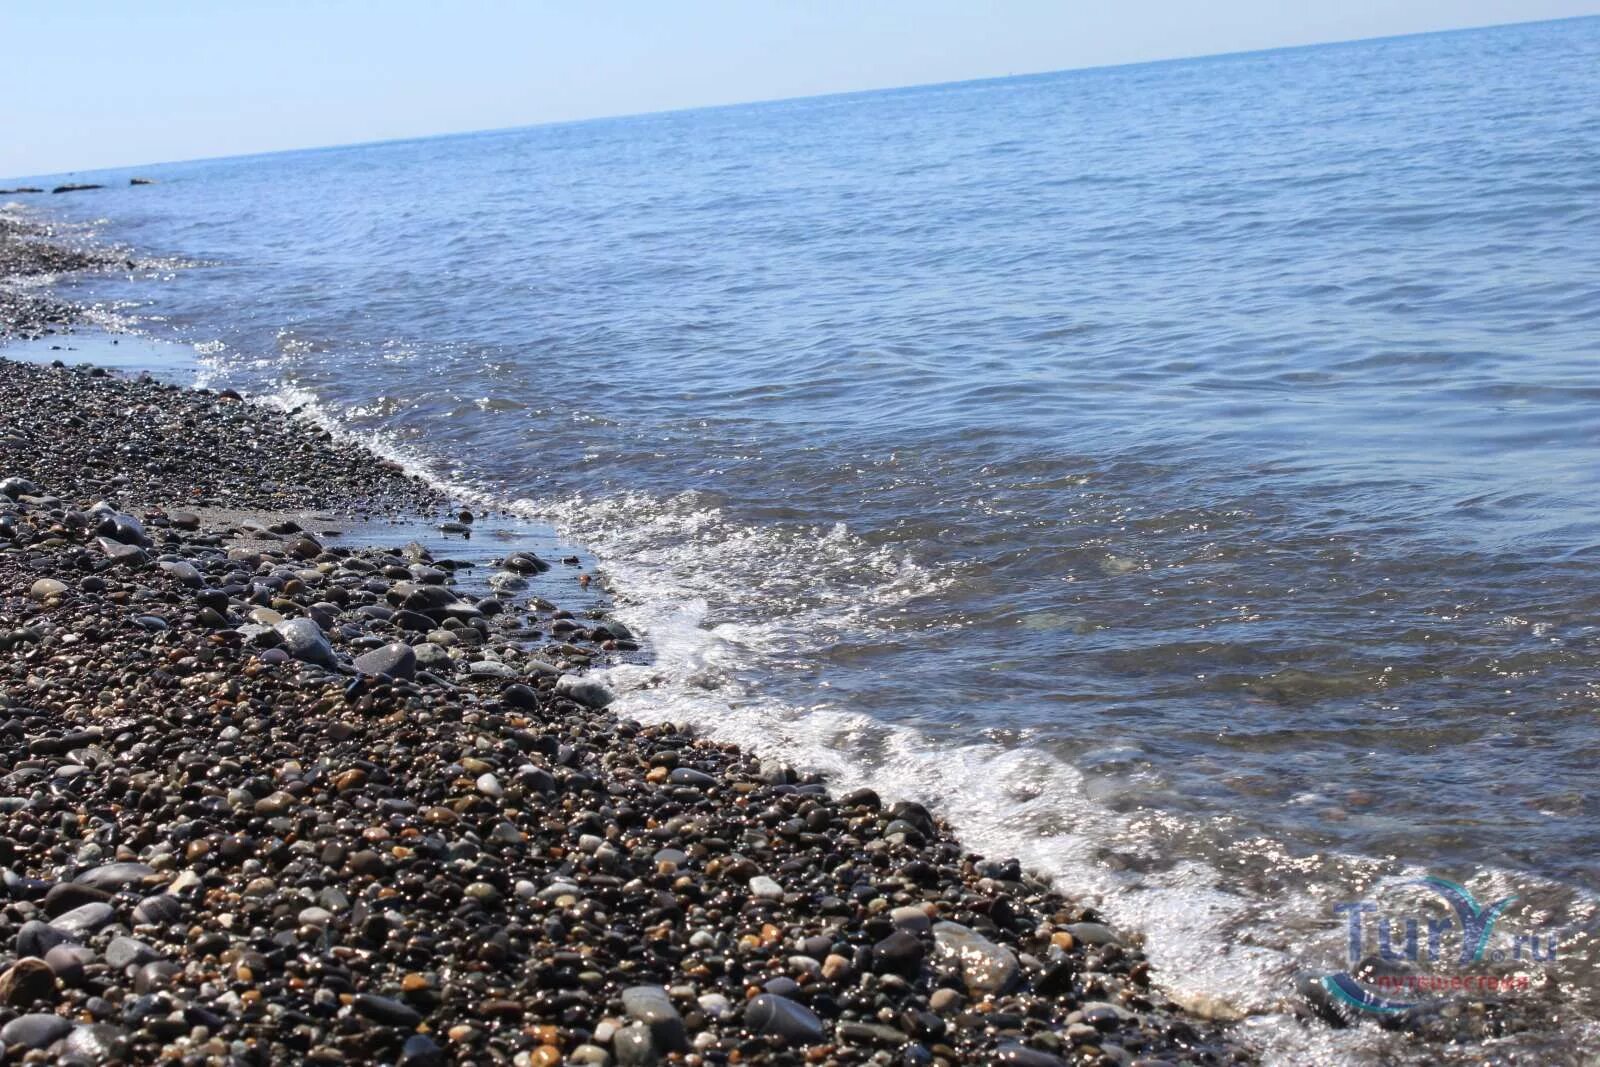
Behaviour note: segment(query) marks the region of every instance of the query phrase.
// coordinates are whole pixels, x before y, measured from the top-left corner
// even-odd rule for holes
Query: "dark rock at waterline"
[[[550,570],[550,564],[530,552],[517,552],[509,555],[505,558],[502,565],[507,569],[522,574],[535,574]]]
[[[83,183],[70,183],[57,186],[52,189],[52,193],[60,193],[91,190],[104,188],[104,186],[99,184]]]
[[[604,708],[614,700],[614,694],[602,683],[577,675],[566,674],[557,679],[556,692],[591,708]]]
[[[132,177],[129,182],[130,186],[143,186],[156,184],[155,180],[141,177]]]

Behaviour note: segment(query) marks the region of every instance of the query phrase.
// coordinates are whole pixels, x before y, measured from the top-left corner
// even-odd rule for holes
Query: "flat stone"
[[[81,944],[66,942],[53,947],[44,955],[44,962],[49,966],[56,977],[67,986],[79,986],[86,976],[86,968],[97,960],[97,956],[93,950]]]
[[[119,862],[99,866],[83,872],[74,878],[74,883],[106,892],[114,893],[127,887],[141,882],[157,873],[155,869],[147,864],[135,862]]]
[[[906,1043],[907,1036],[904,1032],[888,1025],[863,1022],[840,1022],[835,1031],[841,1043],[856,1045],[870,1045],[875,1044],[893,1047]]]
[[[112,922],[115,917],[115,911],[111,905],[101,902],[96,902],[83,905],[55,917],[50,925],[56,929],[76,937],[82,937],[91,934]]]
[[[397,1067],[444,1067],[448,1060],[444,1050],[431,1038],[424,1034],[415,1034],[408,1038],[402,1046]]]
[[[161,959],[160,953],[144,942],[132,937],[118,936],[111,941],[105,952],[106,963],[119,970],[131,965],[143,965]]]
[[[1066,1067],[1065,1061],[1055,1055],[1014,1043],[1007,1043],[998,1047],[994,1054],[994,1061],[999,1064],[1015,1065],[1015,1067]]]
[[[67,1019],[54,1014],[34,1013],[20,1016],[5,1024],[0,1030],[0,1040],[7,1048],[45,1049],[66,1035],[72,1028],[72,1023]]]
[[[144,549],[136,545],[127,544],[104,537],[98,537],[96,542],[101,551],[115,563],[127,566],[143,566],[149,562],[149,556]]]
[[[717,784],[717,779],[711,775],[696,769],[687,767],[679,767],[672,770],[669,775],[669,782],[676,785],[684,785],[699,788],[706,788]]]
[[[778,1036],[794,1044],[819,1044],[826,1036],[826,1030],[820,1018],[805,1006],[786,998],[764,993],[751,1000],[745,1008],[745,1022],[750,1029],[759,1033]]]
[[[390,998],[368,993],[355,995],[351,1005],[352,1009],[360,1015],[385,1025],[409,1028],[413,1028],[422,1022],[422,1015],[408,1005]]]
[[[469,664],[468,668],[469,674],[475,677],[483,677],[509,679],[518,677],[517,671],[513,668],[502,662],[494,660],[481,660]]]
[[[181,916],[183,909],[182,902],[177,898],[168,894],[157,894],[145,898],[136,906],[133,916],[136,923],[157,925],[174,922]]]

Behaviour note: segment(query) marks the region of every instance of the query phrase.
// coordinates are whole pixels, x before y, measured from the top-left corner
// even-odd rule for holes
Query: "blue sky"
[[[13,177],[854,90],[927,83],[1598,13],[1600,0],[1341,0],[1337,3],[1295,3],[1278,0],[1016,0],[998,3],[933,0],[695,0],[591,4],[460,0],[281,0],[272,4],[229,0],[8,0],[0,6],[0,92],[7,103],[0,174]]]

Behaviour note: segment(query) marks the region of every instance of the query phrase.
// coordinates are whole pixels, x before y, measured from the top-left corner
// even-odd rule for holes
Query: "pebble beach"
[[[1169,1004],[1136,943],[1008,858],[972,855],[922,804],[861,789],[841,796],[817,776],[671,725],[638,725],[608,711],[611,694],[583,670],[617,656],[648,656],[648,642],[575,594],[571,611],[528,587],[553,572],[580,591],[575,570],[511,545],[488,566],[468,565],[422,543],[359,545],[327,531],[379,517],[464,532],[482,518],[373,453],[247,398],[76,367],[14,363],[0,355],[0,770],[0,1063],[789,1064],[1130,1064],[1247,1062],[1222,1029]],[[36,225],[0,222],[0,273],[9,278],[117,266],[121,256],[60,246]],[[31,286],[0,295],[0,339],[71,330],[77,309]]]

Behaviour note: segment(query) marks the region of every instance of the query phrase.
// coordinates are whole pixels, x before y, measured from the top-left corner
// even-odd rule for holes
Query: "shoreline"
[[[467,524],[438,491],[314,425],[228,395],[6,359],[0,346],[0,384],[17,410],[0,437],[0,746],[11,769],[0,802],[0,850],[10,902],[0,918],[0,1037],[18,1058],[26,1048],[58,1048],[89,1062],[195,1055],[245,1061],[606,1063],[796,1062],[1017,1063],[1246,1062],[1221,1028],[1187,1016],[1155,991],[1141,952],[1011,861],[980,861],[918,803],[886,803],[868,789],[836,797],[820,779],[679,729],[617,720],[580,667],[633,646],[633,635],[593,611],[575,615],[528,591],[542,564],[514,553],[480,600],[459,597],[468,568],[427,551],[343,544],[306,519],[321,512]],[[27,275],[122,264],[42,243],[49,234],[14,222],[0,232],[0,273]],[[0,340],[71,328],[76,309],[35,291],[0,307]]]

